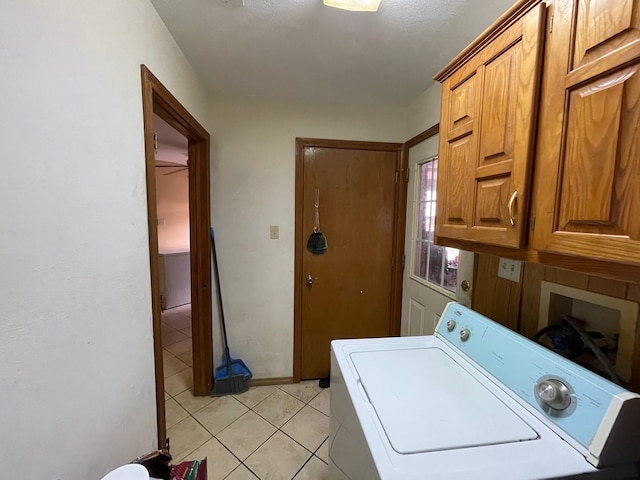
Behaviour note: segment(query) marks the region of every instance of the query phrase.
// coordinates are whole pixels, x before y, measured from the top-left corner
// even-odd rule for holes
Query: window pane
[[[435,202],[436,201],[437,183],[437,174],[438,160],[436,159],[431,162],[432,166],[432,176],[431,174],[432,179],[431,190],[431,197],[430,199]]]
[[[434,241],[435,222],[436,210],[436,202],[428,202],[429,207],[426,213],[429,219],[429,227],[428,234],[425,239],[433,243]]]
[[[428,250],[428,243],[419,240],[415,242],[415,256],[413,272],[414,275],[424,279],[426,279],[427,258]]]
[[[439,286],[443,285],[442,284],[443,263],[444,255],[444,248],[439,246],[434,245],[433,243],[429,243],[429,254],[428,277],[429,281],[434,283]]]
[[[417,239],[426,240],[428,239],[430,229],[432,228],[430,222],[430,214],[429,205],[423,202],[418,203],[418,218]]]
[[[431,189],[431,179],[432,175],[431,170],[431,162],[421,164],[419,167],[420,179],[420,189],[419,194],[418,201],[423,202],[429,199],[428,195]]]
[[[436,186],[435,177],[435,161],[431,161],[429,163],[428,178],[429,176],[428,190],[426,194],[426,199],[430,201],[435,201]]]
[[[456,289],[458,267],[459,265],[459,250],[457,249],[447,247],[445,248],[446,254],[446,261],[444,275],[444,282],[443,287],[455,293]]]

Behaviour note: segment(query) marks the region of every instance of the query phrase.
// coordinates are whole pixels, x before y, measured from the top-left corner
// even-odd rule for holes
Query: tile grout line
[[[315,457],[326,465],[328,465],[325,461],[316,455],[317,452],[328,438],[328,436],[321,441],[319,446],[312,451],[281,429],[296,417],[304,407],[304,406],[299,410],[280,427],[274,425],[269,420],[265,419],[257,412],[250,408],[250,412],[251,410],[270,424],[276,427],[276,431],[272,434],[250,454],[247,456],[246,460],[250,457],[270,439],[278,432],[280,432],[295,443],[301,447],[306,451],[310,453],[310,455],[292,477],[293,480],[305,467],[310,462],[313,457]],[[285,393],[295,398],[306,406],[308,406],[318,412],[327,417],[328,416],[311,405],[309,403],[322,393],[322,391],[319,392],[306,403],[298,398],[282,389],[278,385],[277,387]],[[260,478],[252,469],[241,460],[241,464],[245,466],[252,473]],[[265,400],[275,393],[273,392],[259,403],[255,405],[256,407]]]
[[[303,448],[313,456],[315,455],[314,451],[312,451],[308,448],[306,447],[290,435],[285,432],[281,430],[278,430],[282,433]],[[319,447],[317,447],[316,451],[321,447],[324,442],[329,437],[327,436],[321,443]]]
[[[317,453],[324,443],[328,441],[329,436],[327,436],[316,449],[313,453],[312,457],[313,456],[314,456],[324,463],[328,465],[328,462],[326,462],[321,458],[317,455]]]
[[[298,475],[315,456],[320,461],[327,466],[328,464],[316,454],[327,440],[328,436],[321,441],[319,446],[312,451],[284,431],[282,429],[307,406],[326,417],[330,417],[312,405],[309,404],[320,395],[325,390],[322,389],[307,401],[301,399],[285,390],[279,385],[274,385],[275,389],[264,398],[254,405],[250,407],[237,398],[236,395],[230,395],[248,410],[224,428],[217,434],[213,434],[209,429],[196,419],[194,415],[216,401],[214,400],[208,404],[192,412],[186,409],[176,398],[179,395],[190,390],[190,387],[173,395],[169,395],[169,399],[164,400],[174,399],[178,406],[186,412],[187,416],[181,422],[190,417],[208,433],[211,437],[184,455],[179,461],[183,461],[204,445],[214,439],[229,453],[240,463],[224,478],[227,478],[241,466],[243,466],[253,475],[259,479],[260,477],[244,462],[249,458],[275,435],[279,432],[309,453],[310,455],[296,472],[292,478]],[[243,461],[220,440],[217,435],[249,413],[250,411],[276,429],[275,431],[270,435],[251,452]],[[298,410],[281,426],[277,426],[254,410],[258,406],[279,390],[303,404],[303,406]],[[179,358],[175,354],[173,358]]]
[[[314,456],[313,453],[303,464],[297,472],[293,475],[292,480],[296,478],[299,473],[301,472]]]

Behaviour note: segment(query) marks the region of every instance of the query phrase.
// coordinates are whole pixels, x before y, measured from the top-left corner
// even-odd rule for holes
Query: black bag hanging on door
[[[319,255],[324,254],[328,247],[328,243],[326,238],[320,230],[319,221],[319,188],[315,188],[314,215],[314,227],[313,232],[310,236],[307,243],[307,248],[312,254]]]

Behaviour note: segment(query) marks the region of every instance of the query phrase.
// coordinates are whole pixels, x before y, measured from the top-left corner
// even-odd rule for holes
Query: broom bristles
[[[238,394],[246,392],[249,388],[245,376],[241,374],[239,375],[233,375],[226,378],[216,380],[212,391],[211,396],[220,396]]]

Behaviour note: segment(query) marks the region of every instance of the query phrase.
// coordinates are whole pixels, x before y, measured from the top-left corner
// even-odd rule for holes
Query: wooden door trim
[[[303,148],[310,147],[396,152],[396,169],[398,173],[398,181],[396,188],[394,214],[394,229],[396,233],[394,237],[393,254],[396,260],[392,270],[391,297],[390,315],[391,313],[390,335],[400,335],[400,316],[402,296],[402,257],[404,250],[404,243],[398,244],[398,229],[404,233],[405,225],[404,215],[398,216],[401,211],[406,209],[406,182],[402,181],[403,144],[399,143],[335,140],[304,138],[296,138],[295,202],[295,234],[294,287],[294,340],[293,363],[293,382],[298,384],[301,380],[302,348],[302,270],[303,250],[306,244],[302,227],[303,221],[303,194],[304,190],[303,173]],[[405,193],[401,196],[403,188]]]
[[[326,139],[302,138],[298,137],[296,140],[296,147],[300,144],[302,144],[302,148],[307,147],[332,148],[341,149],[367,150],[389,152],[396,152],[404,145],[400,143],[380,142],[358,141],[332,140]],[[298,153],[298,147],[295,152]]]
[[[423,142],[439,133],[439,123],[436,124],[405,142],[404,146],[407,150]]]
[[[189,167],[188,171],[189,185],[190,250],[192,318],[193,370],[193,386],[195,395],[208,395],[213,385],[213,357],[210,234],[210,135],[153,74],[145,65],[141,65],[142,91],[149,238],[150,274],[152,297],[154,354],[155,370],[158,443],[159,448],[166,448],[166,430],[163,363],[161,329],[161,312],[159,278],[159,255],[158,248],[154,142],[153,117],[155,113],[188,139]]]

